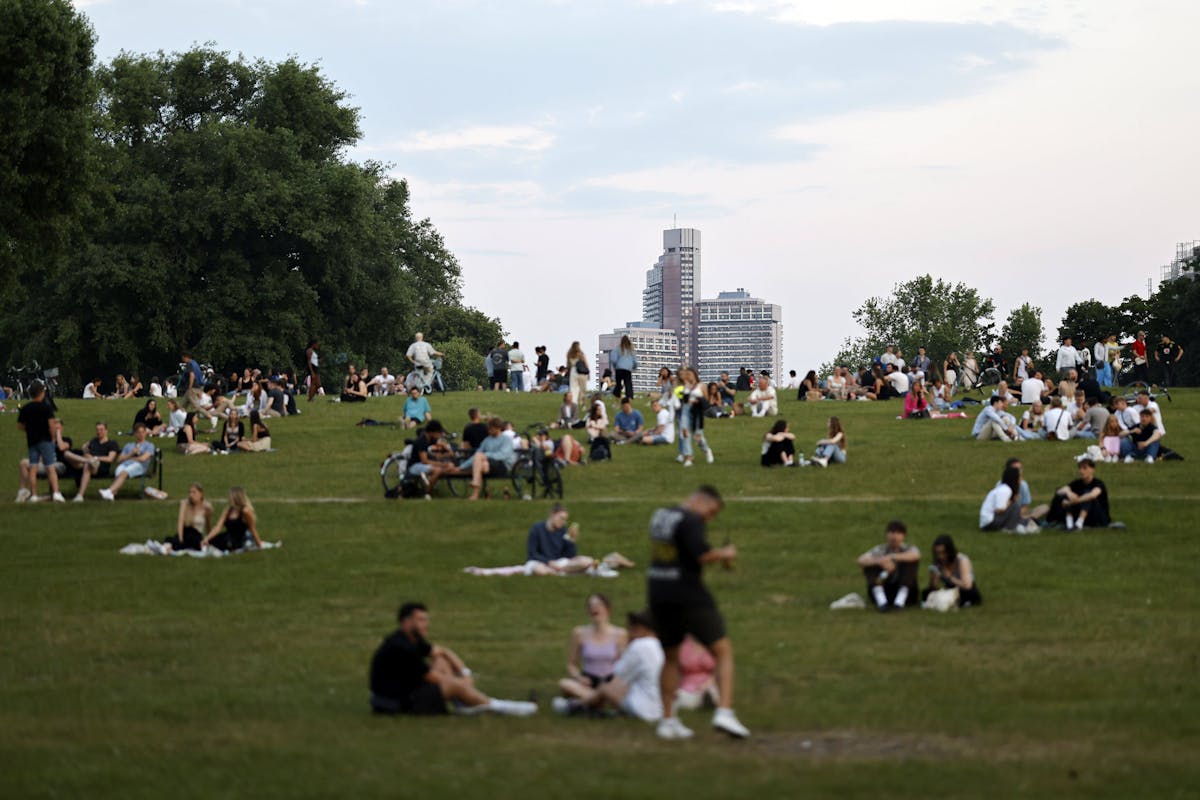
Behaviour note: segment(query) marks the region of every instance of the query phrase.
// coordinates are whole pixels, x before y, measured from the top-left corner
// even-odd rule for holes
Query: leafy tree
[[[426,339],[442,349],[438,343],[457,337],[469,343],[472,349],[482,358],[505,334],[499,319],[489,317],[475,309],[452,305],[438,304],[419,312],[416,323],[425,334]]]
[[[1042,308],[1025,303],[1011,311],[1000,333],[999,342],[1010,361],[1020,354],[1026,347],[1035,358],[1040,351],[1044,332],[1041,318]]]
[[[9,307],[28,298],[7,293],[32,272],[50,269],[76,229],[76,216],[87,201],[93,110],[96,88],[92,75],[94,34],[86,19],[76,12],[68,0],[0,0],[0,131],[0,298]],[[17,352],[3,355],[21,357]]]
[[[925,275],[896,285],[887,297],[870,297],[851,316],[865,331],[865,336],[846,340],[836,358],[836,363],[858,368],[865,365],[884,351],[887,344],[895,343],[910,361],[922,345],[936,364],[951,351],[979,351],[989,346],[995,337],[993,320],[994,306],[991,300],[980,296],[976,290],[961,283],[953,284]]]
[[[444,355],[444,362],[441,374],[448,390],[473,390],[487,382],[487,375],[482,353],[477,350],[473,343],[463,338],[452,338],[436,346]]]
[[[1195,277],[1200,270],[1200,258],[1191,258],[1185,265],[1185,275],[1177,279],[1164,282],[1151,299],[1157,324],[1150,327],[1152,344],[1157,344],[1162,335],[1168,335],[1184,348],[1184,357],[1177,367],[1176,378],[1178,384],[1190,386],[1200,385],[1200,282]],[[1152,370],[1156,369],[1152,361]]]

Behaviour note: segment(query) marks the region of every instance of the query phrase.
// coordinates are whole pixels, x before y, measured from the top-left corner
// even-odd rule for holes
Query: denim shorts
[[[49,467],[55,465],[57,461],[55,445],[49,440],[38,443],[28,448],[28,459],[31,466],[36,466],[40,463]]]
[[[131,460],[118,464],[115,471],[116,474],[125,474],[131,478],[143,477],[147,471],[147,463]]]

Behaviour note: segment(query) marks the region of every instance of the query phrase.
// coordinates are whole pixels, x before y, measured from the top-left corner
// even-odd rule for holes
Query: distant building
[[[616,329],[610,334],[600,334],[596,362],[599,366],[599,375],[611,367],[609,360],[609,352],[619,346],[622,336],[629,335],[640,365],[633,375],[634,393],[646,393],[654,390],[656,377],[660,368],[666,366],[674,373],[680,362],[678,337],[675,331],[654,326],[645,321],[628,323],[625,327]]]
[[[694,315],[695,303],[701,292],[701,234],[699,230],[688,228],[663,230],[663,252],[653,267],[646,274],[646,287],[643,291],[643,320],[658,328],[675,331],[682,350],[680,360],[690,362],[693,357],[691,348],[695,333]]]
[[[1161,267],[1161,281],[1166,282],[1185,276],[1195,280],[1196,276],[1195,272],[1186,268],[1188,260],[1200,258],[1200,241],[1194,240],[1189,242],[1177,243],[1176,258],[1170,264]]]
[[[717,298],[702,300],[695,305],[697,333],[694,345],[697,359],[696,365],[703,381],[714,381],[723,370],[735,377],[740,367],[749,367],[756,373],[768,369],[776,382],[781,379],[783,335],[781,307],[753,297],[742,288],[729,292],[720,292]]]

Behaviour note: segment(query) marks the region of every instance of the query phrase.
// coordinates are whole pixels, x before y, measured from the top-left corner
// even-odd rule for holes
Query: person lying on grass
[[[922,591],[921,598],[923,602],[933,591],[941,589],[959,589],[958,607],[967,607],[981,605],[982,598],[975,580],[972,563],[966,555],[958,552],[952,538],[944,534],[935,538],[932,548],[932,563],[929,568],[930,574],[928,587]]]
[[[408,602],[400,607],[398,614],[399,628],[382,642],[373,655],[370,667],[370,705],[376,714],[441,715],[448,713],[447,703],[452,702],[458,714],[488,712],[516,716],[529,716],[537,712],[537,703],[495,699],[484,694],[475,686],[471,671],[459,656],[449,649],[428,641],[429,615],[427,607],[419,602]]]
[[[615,577],[617,568],[631,568],[636,564],[618,552],[609,553],[599,560],[578,553],[577,542],[579,535],[579,525],[568,525],[569,513],[562,504],[557,503],[552,506],[548,518],[533,524],[529,530],[527,540],[526,562],[520,566],[490,568],[468,567],[463,571],[480,576],[502,576],[522,574],[531,576],[564,575],[585,573],[606,577]]]
[[[876,546],[862,554],[857,561],[866,581],[868,594],[881,612],[900,610],[910,605],[917,606],[917,579],[920,551],[916,546],[906,543],[907,529],[903,521],[893,520],[886,525],[886,542]]]
[[[628,715],[647,722],[656,722],[662,718],[663,712],[659,681],[664,659],[664,651],[657,637],[648,611],[629,612],[627,619],[629,644],[614,665],[612,679],[593,688],[578,682],[571,684],[564,682],[563,688],[571,693],[573,697],[559,697],[554,699],[553,706],[556,712],[563,714],[579,713],[589,709],[615,708]]]
[[[567,668],[568,677],[560,680],[559,685],[564,697],[579,698],[613,679],[615,665],[628,643],[628,635],[624,628],[611,624],[611,603],[604,594],[594,593],[588,596],[586,606],[591,623],[574,628],[570,641]]]

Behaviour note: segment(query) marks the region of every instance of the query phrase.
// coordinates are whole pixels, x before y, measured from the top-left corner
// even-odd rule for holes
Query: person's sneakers
[[[72,498],[72,502],[79,503],[84,502],[85,497],[81,494],[78,494]]]
[[[1155,462],[1155,458],[1152,456],[1148,456],[1145,458],[1145,462],[1149,464],[1153,464]]]
[[[517,716],[521,717],[534,715],[537,711],[537,707],[536,703],[524,701],[518,701],[495,699],[491,699],[486,708],[493,713],[510,716]]]
[[[676,460],[677,462],[681,463],[684,461],[684,457],[682,454],[678,454]]]
[[[716,730],[735,738],[746,738],[750,736],[750,731],[737,718],[733,710],[725,708],[718,708],[712,719],[712,727]]]
[[[1073,531],[1075,528],[1075,519],[1073,515],[1067,513],[1065,521],[1066,531]]]
[[[595,576],[603,578],[615,578],[619,575],[618,571],[607,564],[601,562],[595,569]]]
[[[715,459],[713,451],[710,449],[706,451],[706,462],[709,464],[713,464]]]
[[[41,496],[35,494],[31,494],[28,499],[28,503],[37,503],[41,502],[44,498],[40,497]]]
[[[677,740],[690,739],[695,734],[692,730],[688,728],[676,717],[666,717],[660,720],[656,728],[656,734],[660,739],[669,740]]]
[[[23,503],[29,500],[33,493],[27,488],[22,487],[18,492],[14,502]]]
[[[1120,521],[1114,521],[1109,523],[1108,528],[1118,530],[1125,530],[1127,526],[1124,522]]]
[[[694,465],[692,460],[690,459],[686,459],[685,461],[684,459],[682,466],[686,468],[688,467],[692,467]]]
[[[585,709],[579,701],[563,697],[554,697],[551,704],[554,712],[564,716],[569,716],[581,714]]]
[[[811,462],[823,468],[828,467],[828,458],[820,457],[814,457]]]
[[[1134,463],[1134,459],[1132,455],[1127,455],[1124,459],[1124,463],[1129,464],[1130,464]]]
[[[99,489],[99,494],[101,498],[107,501],[114,501],[115,499],[113,492],[109,488]]]
[[[65,503],[66,501],[64,495],[60,492],[54,492],[52,496],[52,501],[58,503]]]
[[[1035,534],[1040,532],[1040,527],[1036,521],[1033,520],[1029,520],[1018,528],[1018,532],[1024,534]]]

